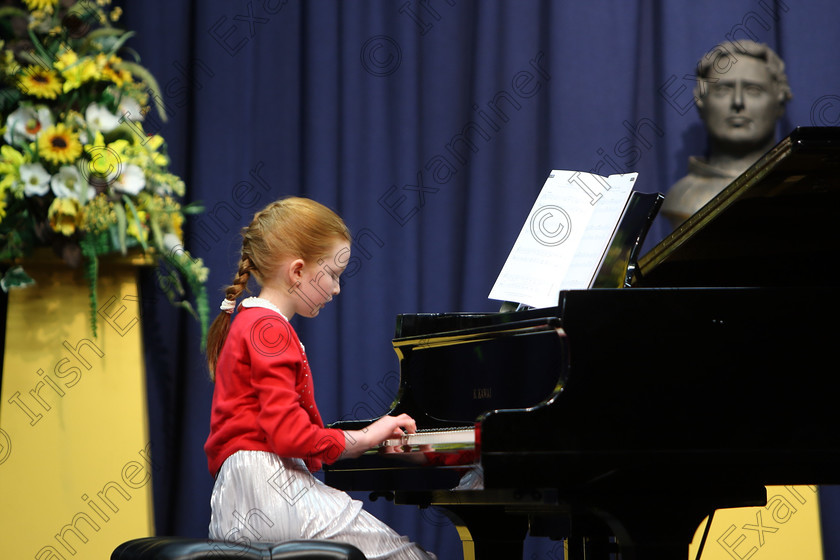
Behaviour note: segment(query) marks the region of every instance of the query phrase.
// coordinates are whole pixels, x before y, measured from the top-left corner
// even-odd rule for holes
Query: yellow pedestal
[[[763,507],[735,508],[716,511],[706,540],[701,558],[705,560],[823,560],[819,509],[818,490],[816,486],[767,486],[767,505]],[[705,519],[694,537],[689,554],[689,559],[694,559],[706,525]]]
[[[82,273],[57,261],[25,264],[26,272],[36,280],[36,285],[10,291],[0,407],[0,544],[3,558],[50,560],[63,559],[107,559],[118,544],[131,538],[153,535],[152,472],[156,465],[151,461],[146,406],[146,396],[136,266],[129,262],[115,263],[102,262],[98,290],[97,337],[91,332],[88,290]]]

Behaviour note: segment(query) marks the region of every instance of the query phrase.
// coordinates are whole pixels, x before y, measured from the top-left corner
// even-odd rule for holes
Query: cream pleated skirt
[[[281,458],[274,454],[260,451],[238,451],[225,461],[216,479],[211,498],[211,518],[208,535],[211,539],[232,542],[280,542],[299,539],[313,539],[330,540],[352,544],[361,550],[369,560],[387,559],[398,560],[434,560],[436,556],[424,551],[406,537],[401,536],[362,508],[361,502],[353,499],[344,492],[326,485],[311,474],[300,459]]]

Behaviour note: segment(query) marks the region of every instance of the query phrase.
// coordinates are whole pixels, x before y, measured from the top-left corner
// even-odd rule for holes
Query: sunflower
[[[122,59],[116,56],[112,55],[105,58],[105,55],[101,54],[97,56],[97,62],[101,69],[103,78],[111,80],[116,86],[121,87],[126,83],[130,84],[132,81],[132,77],[131,73],[124,69],[119,67]]]
[[[59,0],[24,0],[25,3],[30,11],[39,10],[43,10],[51,12],[57,5]]]
[[[30,65],[24,71],[18,82],[20,90],[25,94],[31,95],[40,98],[55,99],[62,90],[62,86],[58,76],[55,72],[35,65]]]
[[[69,55],[55,63],[56,68],[60,70],[62,76],[65,80],[63,87],[65,93],[78,88],[84,83],[90,81],[101,79],[101,73],[95,61],[88,57],[77,59],[75,54]]]
[[[43,158],[57,165],[64,164],[72,164],[82,154],[82,146],[76,134],[66,127],[62,122],[50,127],[39,136],[38,141],[38,151]]]

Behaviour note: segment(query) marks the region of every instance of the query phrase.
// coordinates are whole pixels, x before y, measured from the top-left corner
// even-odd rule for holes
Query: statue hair
[[[713,67],[721,57],[733,57],[733,64],[737,64],[738,55],[747,56],[761,60],[765,63],[773,79],[778,86],[781,94],[781,103],[785,104],[792,98],[792,94],[785,71],[785,65],[781,58],[766,44],[748,40],[726,41],[719,44],[703,56],[697,65],[696,75],[697,81],[693,92],[696,100],[700,100],[705,94],[705,82]]]

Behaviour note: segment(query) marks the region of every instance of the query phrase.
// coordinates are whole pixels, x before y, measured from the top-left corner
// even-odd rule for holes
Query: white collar
[[[263,298],[255,297],[248,297],[243,300],[240,305],[247,308],[255,307],[259,307],[268,309],[276,312],[288,322],[289,320],[280,310],[278,307],[268,300]]]

